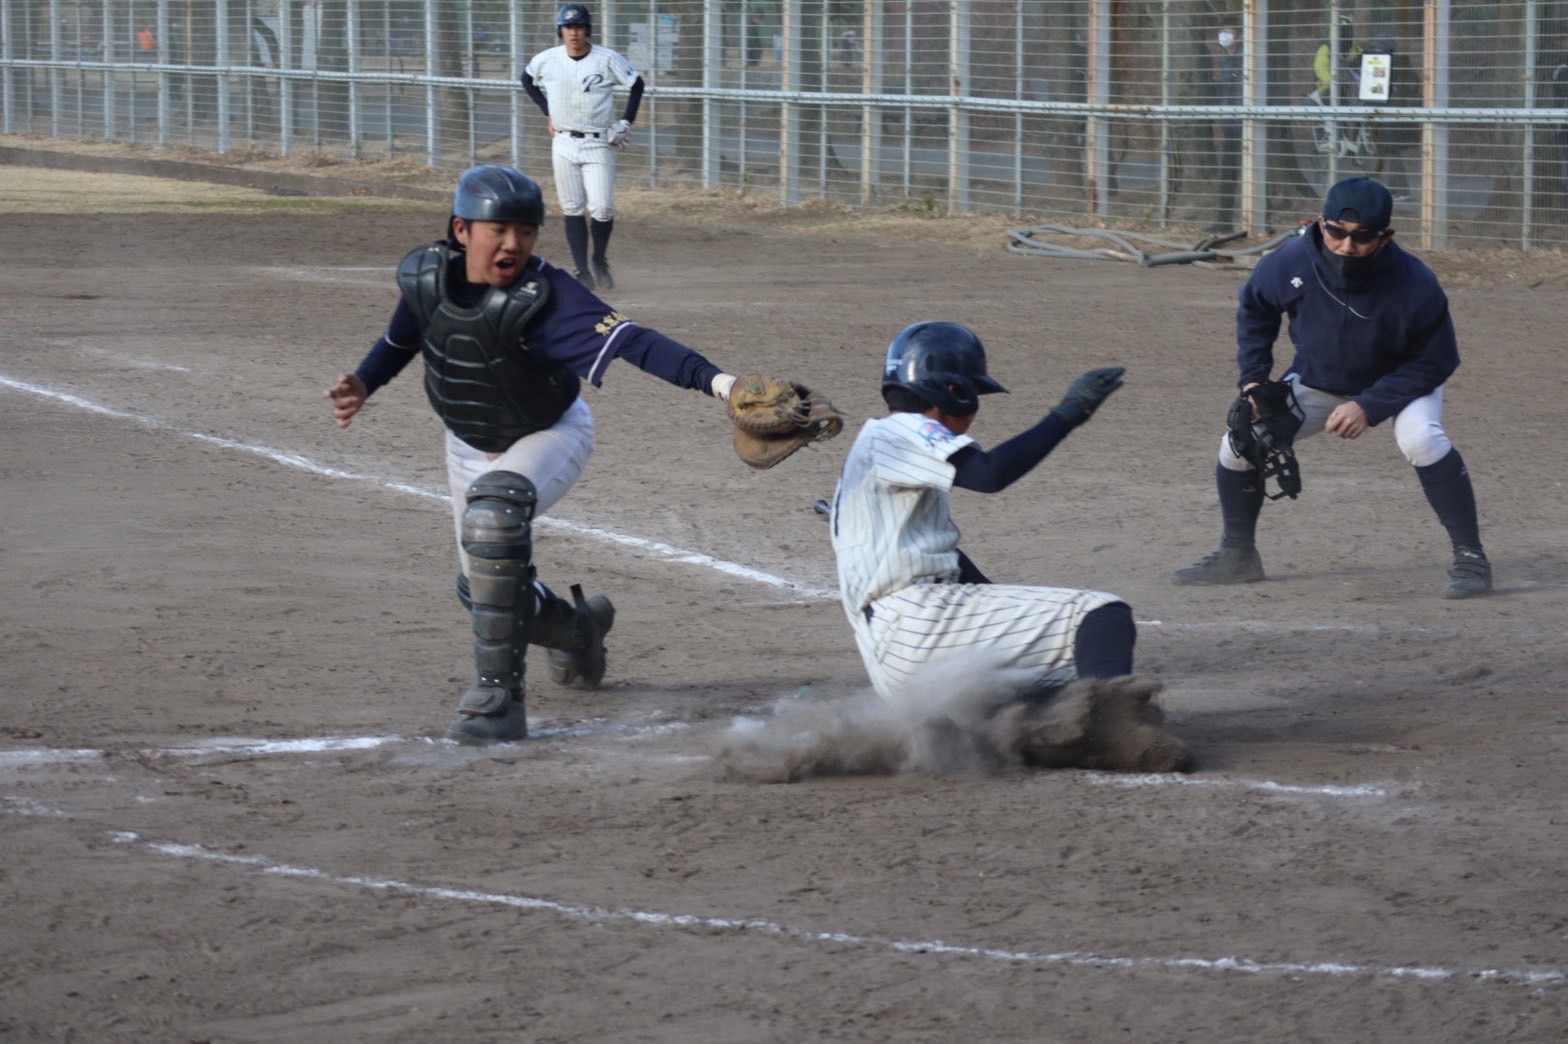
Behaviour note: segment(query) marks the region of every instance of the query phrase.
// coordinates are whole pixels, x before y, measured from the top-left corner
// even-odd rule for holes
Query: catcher
[[[1033,764],[1160,771],[1190,767],[1185,747],[1159,729],[1159,707],[1149,701],[1159,684],[1131,677],[1136,633],[1132,609],[1121,597],[1101,591],[992,583],[958,546],[960,534],[948,507],[952,488],[997,494],[1027,474],[1123,384],[1123,367],[1098,368],[1079,377],[1037,424],[986,451],[968,435],[984,395],[1006,392],[988,373],[983,344],[969,328],[950,322],[922,322],[902,330],[887,349],[881,392],[891,414],[865,423],[848,454],[832,502],[831,523],[842,604],[875,691],[890,703],[919,704],[927,698],[922,677],[934,664],[987,656],[996,670],[1024,679],[1008,699],[991,706],[977,734],[974,722],[954,725],[992,744],[994,718],[1016,702],[1028,709],[1029,732],[1053,737],[1007,752]],[[1098,737],[1088,723],[1108,717],[1127,718],[1135,741]]]
[[[616,312],[562,270],[532,255],[545,214],[540,187],[516,168],[486,164],[465,171],[458,183],[444,239],[413,249],[397,267],[400,299],[388,327],[352,373],[341,374],[327,391],[338,426],[347,428],[371,395],[422,354],[426,397],[445,426],[445,451],[460,561],[457,595],[472,616],[477,681],[462,694],[449,736],[464,743],[506,742],[526,737],[524,655],[527,644],[544,646],[555,682],[597,687],[606,669],[605,636],[614,623],[614,606],[605,595],[586,597],[575,584],[569,602],[535,579],[531,523],[560,500],[582,474],[594,449],[594,417],[579,394],[583,381],[599,386],[612,359],[620,358],[667,382],[730,401],[746,431],[736,448],[752,466],[770,467],[811,441],[835,435],[842,425],[834,409],[797,382],[730,375],[693,350]]]

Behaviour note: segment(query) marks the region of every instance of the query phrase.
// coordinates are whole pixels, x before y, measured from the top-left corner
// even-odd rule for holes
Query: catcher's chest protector
[[[449,250],[443,242],[418,248],[403,259],[398,270],[398,286],[424,331],[421,347],[425,364],[425,387],[428,399],[446,426],[467,444],[487,453],[501,452],[526,435],[551,427],[579,395],[580,381],[575,374],[530,352],[523,343],[523,331],[550,299],[550,285],[537,258],[531,259],[520,277],[507,288],[488,287],[478,305],[467,309],[452,302],[446,293]]]

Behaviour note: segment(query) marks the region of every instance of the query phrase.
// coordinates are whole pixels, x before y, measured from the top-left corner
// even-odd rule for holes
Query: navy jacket
[[[1305,234],[1263,257],[1240,292],[1237,319],[1239,385],[1268,379],[1273,369],[1273,349],[1284,315],[1289,317],[1288,333],[1296,351],[1287,371],[1296,373],[1303,385],[1355,399],[1374,426],[1443,385],[1460,364],[1457,342],[1446,297],[1430,268],[1390,240],[1379,250],[1368,275],[1350,286],[1321,256],[1321,230],[1314,223]]]

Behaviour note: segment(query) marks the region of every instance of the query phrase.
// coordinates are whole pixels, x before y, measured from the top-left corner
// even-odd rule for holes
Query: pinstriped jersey
[[[563,44],[539,52],[528,64],[524,72],[544,91],[548,104],[550,117],[557,131],[604,132],[618,117],[613,108],[613,91],[616,86],[629,87],[638,79],[638,73],[628,60],[612,49],[591,43],[589,53],[578,59],[571,58]]]
[[[852,618],[875,600],[924,578],[955,581],[959,574],[958,547],[960,533],[949,512],[949,495],[956,472],[948,458],[975,441],[966,435],[955,435],[937,421],[916,413],[900,412],[866,421],[847,456],[835,494],[832,516],[832,541],[837,560],[841,597],[846,611]]]

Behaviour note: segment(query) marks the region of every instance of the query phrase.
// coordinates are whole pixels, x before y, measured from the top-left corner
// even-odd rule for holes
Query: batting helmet
[[[556,21],[559,37],[564,26],[571,25],[580,25],[591,34],[592,30],[591,17],[586,6],[579,4],[564,4],[559,8]]]
[[[535,181],[515,168],[501,165],[481,165],[468,169],[459,179],[452,207],[452,216],[470,220],[501,222],[520,222],[543,226],[545,210],[541,189]]]
[[[952,416],[968,416],[978,411],[978,395],[1007,392],[1005,388],[987,374],[984,347],[977,335],[966,327],[956,323],[936,321],[913,324],[900,332],[889,345],[882,382],[883,390],[894,387],[907,390]]]

